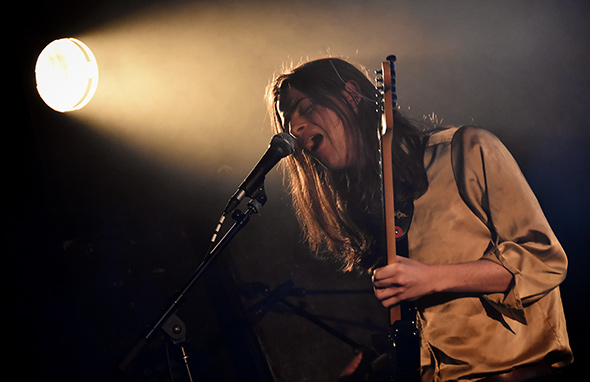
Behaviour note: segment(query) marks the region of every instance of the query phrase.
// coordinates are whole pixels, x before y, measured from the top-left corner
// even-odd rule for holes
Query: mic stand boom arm
[[[152,327],[146,333],[143,337],[139,339],[123,360],[119,365],[120,371],[125,371],[136,357],[150,341],[158,329],[163,329],[166,333],[170,332],[163,326],[170,320],[175,321],[175,313],[187,293],[196,282],[211,263],[225,248],[237,234],[248,222],[251,215],[257,213],[265,203],[267,199],[264,190],[264,183],[259,188],[253,195],[247,206],[246,212],[242,212],[237,209],[231,214],[235,222],[218,243],[213,248],[209,250],[204,259],[181,290],[170,300],[172,301]]]

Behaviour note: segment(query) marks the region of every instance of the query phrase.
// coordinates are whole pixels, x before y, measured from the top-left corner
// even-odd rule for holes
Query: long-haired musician
[[[572,362],[559,288],[566,275],[567,257],[551,229],[535,197],[511,155],[498,139],[487,131],[474,127],[429,127],[395,113],[392,147],[395,205],[400,215],[408,218],[407,257],[400,256],[395,263],[386,264],[383,259],[381,184],[380,120],[375,85],[362,70],[341,58],[325,58],[304,63],[278,76],[269,87],[268,102],[275,132],[289,132],[296,140],[296,151],[286,161],[290,189],[296,213],[311,249],[317,253],[328,253],[340,260],[344,270],[365,270],[372,276],[375,294],[386,308],[407,301],[414,301],[421,342],[421,373],[423,381],[472,381],[505,377],[509,380],[544,380],[555,377],[554,371]]]

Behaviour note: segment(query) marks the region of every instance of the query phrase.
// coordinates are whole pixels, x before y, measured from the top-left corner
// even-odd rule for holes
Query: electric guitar
[[[395,219],[401,213],[395,209],[394,200],[392,148],[394,124],[394,114],[397,108],[395,68],[394,68],[395,56],[389,56],[386,61],[382,62],[382,67],[378,74],[378,89],[381,96],[382,131],[380,135],[381,143],[381,161],[385,226],[385,242],[388,264],[397,262],[397,245],[404,249],[400,255],[407,255],[407,226],[401,223],[403,219]],[[416,311],[413,303],[402,303],[391,308],[389,312],[389,329],[391,381],[396,382],[415,382],[420,381],[420,343],[419,334],[416,324]]]

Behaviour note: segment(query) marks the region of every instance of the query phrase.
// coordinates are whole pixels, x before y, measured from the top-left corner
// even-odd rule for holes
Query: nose
[[[296,115],[292,117],[292,118],[289,122],[288,129],[290,134],[296,138],[301,140],[301,137],[307,124],[307,120],[300,116]]]

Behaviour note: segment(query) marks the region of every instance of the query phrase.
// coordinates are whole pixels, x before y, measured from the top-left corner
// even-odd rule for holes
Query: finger
[[[372,282],[375,289],[379,289],[393,287],[401,286],[402,285],[398,279],[397,277],[390,277],[388,278]]]
[[[390,308],[401,303],[402,301],[402,299],[398,296],[392,296],[392,297],[382,300],[380,300],[381,304],[386,308]]]
[[[372,277],[373,281],[377,281],[385,279],[394,276],[398,271],[399,267],[397,263],[393,263],[375,270]]]
[[[400,267],[394,267],[389,270],[380,274],[373,279],[373,286],[376,288],[386,288],[392,286],[400,286],[405,285],[407,277],[404,274],[404,270]]]
[[[396,287],[388,287],[390,288],[376,289],[375,288],[374,293],[377,298],[381,301],[387,300],[393,298],[401,298],[401,296],[404,292],[404,288]]]
[[[400,301],[397,299],[392,298],[387,300],[381,301],[382,306],[386,308],[391,308],[397,305],[399,305],[401,301]]]

